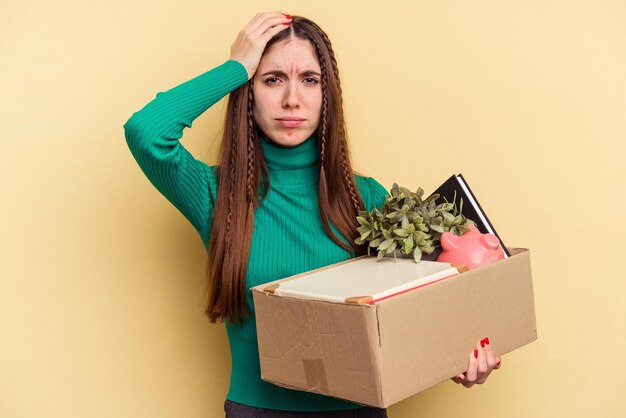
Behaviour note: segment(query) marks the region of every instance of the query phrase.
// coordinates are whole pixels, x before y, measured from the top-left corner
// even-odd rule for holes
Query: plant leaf
[[[447,220],[450,224],[454,223],[455,219],[455,216],[450,213],[446,211],[442,212],[442,213],[444,220]]]
[[[422,255],[422,252],[419,247],[416,247],[413,253],[414,259],[414,260],[417,264],[421,259]]]
[[[433,224],[431,224],[430,227],[430,229],[441,233],[445,232],[443,227],[439,225]]]
[[[407,231],[403,229],[396,229],[393,231],[397,236],[405,238],[406,237],[409,235]]]
[[[360,234],[364,234],[364,233],[372,231],[371,227],[367,226],[361,226],[357,228],[357,230]]]
[[[459,225],[456,227],[460,234],[461,235],[470,231],[469,227],[463,225]]]
[[[391,195],[394,197],[398,197],[400,193],[399,188],[400,187],[396,184],[398,183],[393,183],[391,191]]]
[[[370,223],[364,218],[360,216],[356,216],[358,217],[356,218],[360,225],[361,224],[363,226],[370,227]]]
[[[379,251],[386,250],[396,241],[392,239],[387,239],[378,246]]]
[[[404,253],[406,254],[410,254],[410,253],[413,248],[413,236],[411,235],[405,240],[404,245]]]

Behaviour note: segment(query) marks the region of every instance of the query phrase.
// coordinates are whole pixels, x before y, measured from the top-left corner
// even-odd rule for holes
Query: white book
[[[313,300],[318,300],[341,303],[373,303],[412,289],[459,274],[459,270],[450,263],[421,260],[418,264],[412,259],[399,258],[395,261],[391,258],[384,258],[379,261],[374,257],[365,257],[312,271],[267,287],[265,291],[278,295]]]

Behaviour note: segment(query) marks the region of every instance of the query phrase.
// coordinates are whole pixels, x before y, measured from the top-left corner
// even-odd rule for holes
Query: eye
[[[271,77],[266,79],[265,78],[264,83],[267,85],[274,85],[278,83],[279,81],[280,80],[276,77]]]
[[[304,79],[305,84],[314,85],[318,84],[319,82],[316,78],[310,77]]]

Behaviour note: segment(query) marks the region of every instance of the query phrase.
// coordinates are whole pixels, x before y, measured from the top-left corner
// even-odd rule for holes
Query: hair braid
[[[343,94],[339,74],[338,65],[332,46],[331,42],[327,35],[324,31],[320,30],[320,34],[326,46],[326,48],[331,60],[331,66],[336,82],[336,88],[338,91],[336,98],[338,102],[338,110],[343,110]],[[355,208],[358,208],[358,204],[356,204],[355,192],[352,186],[352,182],[348,176],[349,171],[347,161],[347,152],[343,143],[341,147],[342,166],[347,183],[350,185],[350,191],[352,195],[353,202],[355,203]],[[338,126],[340,137],[345,138],[347,137],[346,132],[345,125],[343,124]]]
[[[236,175],[235,171],[236,163],[236,158],[238,138],[238,133],[234,128],[233,130],[231,138],[230,168],[229,172],[230,182],[228,201],[228,210],[226,222],[226,244],[225,251],[228,255],[230,251],[231,233],[231,224],[234,202],[234,183]],[[239,112],[239,105],[238,100],[234,100],[234,111]]]
[[[326,49],[330,57],[331,61],[331,67],[337,84],[335,84],[338,94],[336,94],[336,99],[338,103],[337,109],[343,111],[343,94],[339,74],[338,65],[332,46],[331,42],[326,33],[320,29],[320,35],[325,43]],[[338,126],[340,137],[346,138],[346,130],[344,124],[340,124],[340,126]],[[319,54],[321,57],[319,45],[315,45],[318,51],[318,56]],[[328,67],[325,64],[324,67]],[[342,149],[342,152],[346,151]],[[345,154],[343,154],[343,155],[345,159]]]
[[[247,169],[247,195],[248,203],[255,203],[254,195],[255,183],[254,185],[255,175],[255,158],[254,147],[255,135],[253,115],[253,105],[254,101],[253,94],[253,84],[251,83],[248,90],[248,99],[247,110],[248,128],[247,151],[247,162],[248,160]]]
[[[342,91],[339,74],[338,65],[330,40],[325,32],[321,31],[320,34],[326,46],[328,52],[331,59],[331,67],[333,71],[336,81],[336,85],[338,92],[337,98],[339,101],[339,103],[342,103],[343,92]]]
[[[328,103],[327,95],[328,75],[328,68],[325,57],[321,52],[321,49],[316,40],[311,37],[311,41],[315,46],[320,63],[321,73],[323,74],[322,81],[322,91],[323,99],[322,103],[321,132],[321,144],[320,159],[323,163],[323,154],[325,150]],[[359,203],[359,201],[349,166],[345,144],[343,142],[340,149],[342,170],[345,182],[347,186],[354,209],[356,214],[363,209]],[[331,60],[331,67],[336,80],[336,87],[339,93],[336,98],[338,102],[336,111],[342,111],[342,95],[337,62],[329,39],[323,31],[320,31]],[[345,124],[341,124],[338,127],[340,138],[346,138]]]
[[[320,55],[318,46],[316,44],[316,48],[318,48],[318,54],[320,57],[320,63],[322,78],[322,107],[321,111],[320,146],[320,166],[324,167],[327,135],[328,129],[328,96],[327,92],[328,88],[328,83],[325,60]]]

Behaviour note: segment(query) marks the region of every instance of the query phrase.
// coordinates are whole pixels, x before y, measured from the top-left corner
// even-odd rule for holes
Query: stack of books
[[[305,275],[298,275],[291,279],[265,287],[264,291],[279,296],[283,296],[340,303],[372,304],[402,293],[457,275],[465,270],[464,266],[455,266],[449,263],[430,261],[421,261],[417,264],[412,259],[399,259],[395,263],[393,259],[384,258],[379,261],[374,257],[361,257],[350,263],[336,265],[334,268],[322,268]]]

